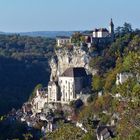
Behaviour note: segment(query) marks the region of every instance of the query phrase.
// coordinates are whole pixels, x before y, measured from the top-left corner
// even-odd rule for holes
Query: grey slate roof
[[[81,67],[77,67],[73,68],[69,68],[60,76],[67,77],[86,77],[87,75],[85,68]]]
[[[60,39],[70,39],[70,37],[68,36],[58,36],[55,38]]]
[[[108,139],[108,138],[116,136],[115,135],[115,126],[99,126],[97,129],[97,133],[100,137],[101,135],[105,138],[103,139]]]
[[[53,84],[58,85],[58,82],[56,81],[50,81],[48,84],[48,86],[52,86]]]
[[[105,28],[98,28],[100,29],[95,29],[92,31],[96,32],[100,31],[104,32],[108,32],[109,31]]]

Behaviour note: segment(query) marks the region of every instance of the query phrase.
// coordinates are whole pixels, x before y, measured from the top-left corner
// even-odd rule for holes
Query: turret
[[[111,19],[109,27],[109,32],[111,36],[113,42],[114,38],[114,26],[112,18]]]

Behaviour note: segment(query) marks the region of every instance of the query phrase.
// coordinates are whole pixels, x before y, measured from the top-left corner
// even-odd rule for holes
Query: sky
[[[0,31],[9,32],[19,32],[42,31],[63,31],[86,30],[90,30],[95,28],[104,27],[108,28],[110,18],[112,18],[116,27],[118,26],[122,26],[124,22],[132,23],[131,24],[133,28],[140,28],[140,0],[0,0]]]

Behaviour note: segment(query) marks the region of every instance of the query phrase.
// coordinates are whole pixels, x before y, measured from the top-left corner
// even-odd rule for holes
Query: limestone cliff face
[[[63,73],[67,68],[74,67],[83,67],[87,69],[88,71],[92,73],[93,72],[89,67],[89,61],[91,57],[90,56],[88,51],[86,51],[80,47],[74,46],[76,47],[72,47],[74,48],[70,50],[66,48],[61,48],[55,51],[56,55],[56,57],[52,58],[51,62],[50,60],[51,74],[51,78],[50,78],[51,80],[57,77]]]

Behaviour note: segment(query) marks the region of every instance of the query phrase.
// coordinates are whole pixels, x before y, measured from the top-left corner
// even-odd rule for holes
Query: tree
[[[115,33],[116,38],[117,37],[121,37],[125,35],[126,34],[132,33],[133,31],[132,27],[130,23],[125,22],[121,28],[120,26],[116,28]]]
[[[132,38],[134,39],[130,42],[129,47],[130,45],[129,50],[133,51],[137,51],[140,50],[140,36],[139,35],[136,35]]]
[[[82,105],[83,106],[84,103],[83,102],[81,99],[76,99],[78,100],[74,100],[70,102],[70,106],[75,109],[79,109]]]
[[[29,140],[33,139],[33,138],[32,134],[28,133],[27,134],[23,134],[25,140]]]
[[[36,95],[37,90],[42,88],[43,87],[42,84],[38,84],[38,86],[37,84],[29,98],[29,100],[33,99]]]
[[[134,101],[134,103],[136,106],[140,105],[140,84],[138,83],[136,83],[133,88],[132,91],[132,97]]]
[[[122,29],[123,27],[118,26],[115,31],[115,36],[117,37],[121,36],[122,32]]]
[[[93,131],[92,134],[88,133],[87,132],[81,140],[96,140],[96,136]]]
[[[92,94],[87,98],[87,102],[90,103],[91,103],[96,99],[96,95]]]
[[[130,71],[136,74],[140,73],[140,56],[139,58],[140,54],[140,53],[130,52],[129,53],[124,59],[123,66],[126,71]]]
[[[130,23],[127,23],[125,22],[122,29],[122,32],[125,34],[131,33],[133,31],[132,27]]]
[[[74,43],[78,45],[80,45],[80,42],[83,40],[82,35],[80,32],[75,32],[72,36],[72,43]]]
[[[104,82],[102,78],[98,75],[94,75],[93,77],[92,84],[92,89],[95,91],[99,91],[103,89]]]
[[[120,93],[123,97],[132,98],[132,93],[133,87],[134,87],[136,83],[135,79],[131,78],[130,78],[122,84],[120,84],[117,88],[118,93]]]
[[[118,72],[118,70],[117,69],[113,69],[113,70],[108,72],[106,76],[104,89],[106,90],[104,91],[111,91],[114,85],[115,85],[116,80],[116,76]]]
[[[80,130],[82,129],[71,124],[62,124],[61,127],[60,127],[56,130],[51,133],[48,133],[46,137],[49,139],[54,140],[81,140],[81,139],[85,134],[83,130]]]

